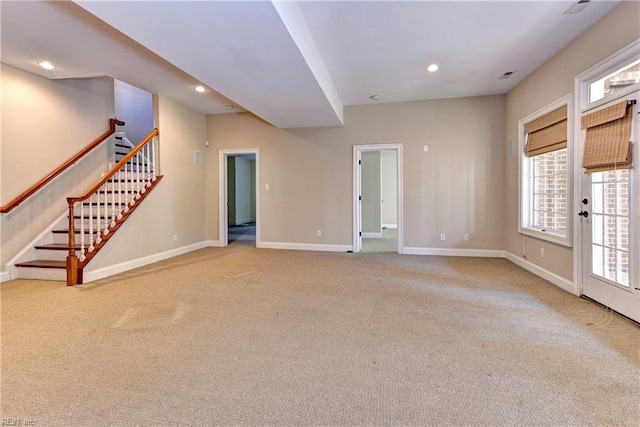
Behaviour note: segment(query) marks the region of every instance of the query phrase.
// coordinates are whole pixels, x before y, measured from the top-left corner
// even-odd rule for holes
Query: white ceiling
[[[1,3],[1,62],[49,78],[75,78],[108,75],[154,93],[160,93],[209,115],[247,110],[278,127],[341,126],[343,106],[361,104],[499,94],[507,92],[620,2],[616,1],[592,0],[577,14],[562,14],[578,1],[284,1],[150,1],[6,2]],[[36,61],[47,59],[59,67],[48,72],[37,67]],[[210,89],[204,94],[197,94],[192,88],[200,82]],[[429,63],[437,63],[441,69],[435,73],[426,73]],[[509,79],[497,79],[506,71],[516,71]],[[375,93],[381,97],[377,102],[368,98]],[[224,108],[231,103],[235,110]]]

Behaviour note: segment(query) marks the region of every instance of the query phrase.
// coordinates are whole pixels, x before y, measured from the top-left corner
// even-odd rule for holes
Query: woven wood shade
[[[527,143],[525,149],[525,156],[530,157],[562,149],[567,147],[567,106],[565,105],[530,122],[525,125],[524,129],[527,135]]]
[[[582,129],[586,129],[584,153],[582,165],[586,173],[590,173],[618,169],[629,169],[632,165],[632,145],[630,141],[631,136],[633,104],[623,101],[612,106],[584,116],[581,121]]]

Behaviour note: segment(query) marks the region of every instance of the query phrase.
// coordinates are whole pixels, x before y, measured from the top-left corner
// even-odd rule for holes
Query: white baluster
[[[144,156],[146,160],[145,161],[144,168],[145,172],[144,175],[144,179],[145,185],[144,183],[145,190],[146,192],[146,188],[150,186],[150,168],[149,147],[149,141],[144,147],[143,152],[145,153]]]
[[[123,212],[122,203],[122,196],[121,175],[121,170],[120,169],[114,177],[117,176],[118,186],[118,213],[117,218],[118,220],[122,219],[122,210]],[[113,188],[115,192],[115,182]],[[126,207],[125,210],[126,212]]]
[[[80,255],[79,259],[80,261],[84,261],[86,259],[85,254],[85,249],[84,218],[84,202],[81,202],[80,205]]]
[[[90,196],[89,201],[89,246],[88,251],[91,252],[94,250],[94,243],[93,222],[93,196]]]
[[[97,230],[95,243],[98,244],[102,241],[101,225],[100,208],[100,193],[98,192],[96,193],[97,199],[97,203],[96,207],[97,215]]]
[[[104,198],[104,225],[103,234],[106,236],[109,232],[110,221],[109,218],[109,195],[107,191],[107,186],[106,188],[103,184]]]
[[[156,176],[156,165],[157,163],[155,157],[155,142],[157,138],[158,137],[154,137],[151,141],[150,143],[151,149],[151,154],[150,158],[152,169],[152,181],[154,181],[157,179]]]
[[[126,168],[126,163],[121,170],[121,172],[124,171],[125,178],[124,179],[124,183],[125,203],[126,205],[124,211],[125,213],[129,211],[130,200],[129,199],[130,192],[129,187],[128,176]]]
[[[116,189],[115,182],[113,182],[115,175],[111,178],[111,227],[115,227],[116,225]],[[105,191],[109,191],[109,183],[107,182],[104,186]]]
[[[140,152],[136,153],[136,194],[135,199],[139,199],[141,194],[140,185]]]

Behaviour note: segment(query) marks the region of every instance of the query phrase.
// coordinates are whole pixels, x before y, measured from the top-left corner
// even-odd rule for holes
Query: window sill
[[[519,233],[542,240],[557,244],[563,246],[568,247],[572,247],[572,243],[569,235],[565,236],[556,233],[550,232],[546,232],[539,229],[519,227]]]

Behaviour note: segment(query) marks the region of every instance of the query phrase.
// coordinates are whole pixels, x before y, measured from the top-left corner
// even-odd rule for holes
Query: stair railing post
[[[75,240],[74,217],[74,201],[69,198],[67,199],[69,206],[69,235],[68,239],[69,247],[69,251],[66,263],[67,281],[67,285],[71,286],[76,284],[78,280],[78,259],[75,253]]]

